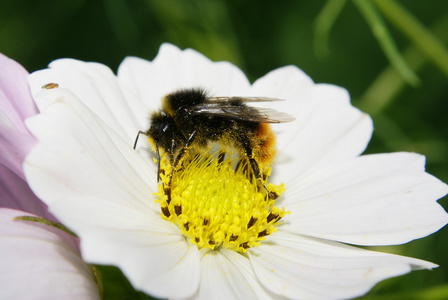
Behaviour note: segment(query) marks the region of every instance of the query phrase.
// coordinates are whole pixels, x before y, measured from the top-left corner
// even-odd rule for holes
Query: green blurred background
[[[170,42],[182,48],[194,48],[214,60],[228,60],[239,66],[252,81],[273,69],[290,64],[297,65],[313,78],[315,82],[326,82],[346,87],[351,94],[353,104],[371,115],[375,125],[375,132],[367,152],[372,153],[400,151],[412,151],[427,155],[427,171],[448,183],[448,54],[444,45],[448,42],[448,2],[443,0],[424,1],[356,0],[307,1],[189,0],[103,0],[40,1],[0,0],[0,51],[19,62],[29,71],[45,68],[48,63],[57,58],[68,57],[103,63],[115,70],[125,56],[133,55],[152,60],[162,42]],[[432,271],[419,271],[380,283],[364,299],[448,299],[448,258],[446,249],[448,245],[448,227],[431,236],[402,246],[377,248],[383,251],[421,258],[438,263],[441,267]],[[146,299],[144,295],[136,292],[124,280],[119,271],[111,267],[99,267],[105,279],[105,299]],[[438,202],[448,209],[447,198]],[[390,35],[380,37],[385,32]]]

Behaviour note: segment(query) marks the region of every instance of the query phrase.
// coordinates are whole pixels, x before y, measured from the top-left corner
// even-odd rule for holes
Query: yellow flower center
[[[183,164],[177,168],[174,173],[171,185],[171,192],[167,189],[171,167],[169,160],[163,158],[161,162],[161,183],[157,194],[161,207],[162,217],[178,226],[187,239],[201,248],[206,247],[213,249],[223,247],[240,252],[245,252],[248,248],[259,245],[261,240],[265,240],[265,236],[269,235],[276,231],[274,225],[288,212],[275,206],[275,200],[269,198],[268,192],[273,192],[279,195],[284,191],[284,185],[266,184],[271,170],[265,170],[263,183],[268,191],[257,182],[250,168],[246,163],[238,163],[228,155],[219,159],[214,155],[205,154],[191,159],[185,159]]]

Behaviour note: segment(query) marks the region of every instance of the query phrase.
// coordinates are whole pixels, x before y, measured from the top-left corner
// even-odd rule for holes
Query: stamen
[[[271,194],[281,195],[284,190],[284,185],[266,184],[271,170],[264,170],[263,184],[267,187],[262,189],[245,161],[237,161],[228,153],[221,152],[214,155],[203,155],[191,154],[180,164],[174,173],[170,189],[165,188],[169,179],[167,174],[171,174],[171,166],[168,158],[161,158],[161,182],[157,196],[161,205],[162,217],[177,225],[189,241],[195,244],[200,248],[207,247],[213,249],[223,247],[239,252],[243,252],[252,247],[257,246],[269,235],[276,231],[274,225],[288,212],[275,206],[275,199],[270,198]]]

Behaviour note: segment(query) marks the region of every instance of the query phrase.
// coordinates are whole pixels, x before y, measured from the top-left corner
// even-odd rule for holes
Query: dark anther
[[[275,200],[280,196],[275,192],[269,192],[268,195],[269,195],[269,199],[271,200]]]
[[[167,196],[167,204],[169,205],[171,201],[171,187],[164,187],[164,191]]]
[[[268,234],[267,229],[264,230],[260,232],[259,232],[257,237],[259,238],[269,235],[269,232]]]
[[[177,216],[179,216],[182,212],[182,206],[180,205],[174,205],[174,209]]]
[[[195,242],[198,243],[199,243],[200,239],[199,237],[195,237]]]
[[[168,219],[170,216],[170,214],[169,209],[166,205],[165,207],[161,207],[162,212]]]
[[[271,212],[268,216],[267,219],[267,223],[269,224],[270,222],[278,217],[278,215]]]
[[[203,226],[205,226],[209,224],[209,220],[207,219],[203,219]]]
[[[239,236],[237,235],[231,235],[229,239],[229,241],[231,241],[232,242],[237,240]]]
[[[250,245],[249,247],[248,242],[245,242],[239,245],[239,246],[245,249],[251,248],[250,247]]]
[[[281,219],[283,218],[281,216],[277,216],[276,220],[273,222],[276,223]]]
[[[189,231],[189,222],[188,222],[184,224],[184,227],[187,232]]]
[[[225,154],[226,156],[225,152],[220,152],[218,155],[218,163],[220,166],[223,162],[225,158]]]
[[[251,228],[256,222],[257,220],[257,218],[255,218],[252,216],[247,225],[247,229]]]

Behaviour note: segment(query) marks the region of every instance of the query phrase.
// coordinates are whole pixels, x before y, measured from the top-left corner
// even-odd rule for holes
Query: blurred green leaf
[[[414,17],[404,8],[394,0],[382,1],[384,0],[374,0],[374,2],[377,6],[387,18],[411,40],[436,66],[448,76],[448,50],[439,39],[418,20]],[[427,3],[431,6],[430,2]]]
[[[226,1],[218,0],[211,1],[193,0],[188,1],[176,0],[145,0],[150,8],[159,12],[154,16],[158,19],[170,41],[181,47],[188,41],[188,46],[207,54],[212,60],[228,60],[242,67],[245,65],[240,55],[240,51],[234,28],[228,20],[231,18],[228,11]]]
[[[400,293],[395,293],[388,295],[371,295],[360,298],[363,300],[439,300],[448,299],[448,285],[442,285],[440,286],[434,287],[412,292],[411,293],[404,291]]]
[[[368,88],[357,103],[358,107],[372,115],[374,115],[380,112],[386,107],[391,104],[393,100],[397,98],[399,92],[405,88],[405,82],[398,72],[393,68],[388,65],[377,77]],[[428,57],[420,52],[415,45],[411,45],[405,50],[403,55],[404,59],[411,69],[417,72],[428,62]],[[435,35],[443,42],[448,42],[448,15],[445,15],[431,27]]]
[[[369,0],[353,0],[361,12],[364,16],[377,40],[390,62],[403,77],[407,82],[414,86],[420,83],[420,81],[416,75],[409,67],[399,52],[388,30],[386,25],[379,14],[376,9]]]
[[[104,293],[103,294],[103,300],[148,300],[155,299],[141,292],[135,290],[120,270],[119,268],[112,266],[95,265],[95,267],[101,274],[103,282]]]
[[[316,18],[315,25],[314,48],[316,53],[319,57],[323,57],[328,55],[329,51],[328,46],[328,38],[331,28],[348,0],[328,0]]]
[[[138,41],[140,34],[138,27],[131,13],[129,5],[127,1],[121,0],[107,1],[109,0],[103,0],[104,5],[106,13],[109,18],[112,29],[123,48],[130,48],[136,45]]]

